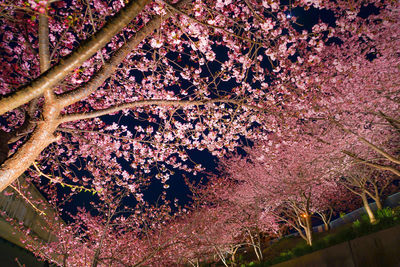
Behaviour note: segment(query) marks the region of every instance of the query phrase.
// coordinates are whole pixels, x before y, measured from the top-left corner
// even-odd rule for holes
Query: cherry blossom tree
[[[54,202],[67,199],[54,193],[60,184],[74,190],[89,190],[98,196],[100,215],[83,210],[73,216],[75,223],[70,225],[57,224],[58,240],[49,246],[43,258],[57,253],[60,265],[166,265],[182,261],[196,264],[201,255],[216,256],[226,265],[226,255],[234,256],[238,244],[247,243],[252,245],[257,256],[261,259],[260,231],[276,231],[282,221],[293,226],[308,243],[312,245],[311,214],[318,213],[327,225],[333,196],[337,179],[356,164],[362,164],[398,175],[399,86],[399,4],[394,1],[368,1],[378,12],[363,18],[360,12],[366,1],[354,1],[350,7],[348,1],[294,1],[287,5],[282,2],[245,0],[241,1],[150,1],[146,0],[116,1],[15,1],[1,0],[0,46],[3,55],[0,70],[0,191],[10,185],[23,173],[29,174],[37,185],[50,186],[49,197]],[[217,198],[173,223],[166,210],[148,207],[144,215],[116,216],[117,208],[108,198],[123,191],[143,204],[143,188],[150,184],[152,175],[167,189],[173,168],[198,173],[203,166],[191,163],[186,152],[190,150],[207,150],[219,158],[240,145],[244,139],[253,140],[257,145],[247,158],[234,157],[222,162],[231,188],[225,192],[218,190]],[[298,25],[295,18],[286,16],[295,7],[330,10],[336,17],[334,28],[320,21],[310,30]]]
[[[76,214],[71,214],[71,222],[67,224],[61,220],[55,220],[49,216],[42,216],[48,223],[46,230],[52,232],[52,238],[47,242],[41,242],[27,230],[23,240],[27,247],[39,257],[60,266],[138,266],[150,264],[154,266],[164,266],[160,264],[153,264],[161,252],[177,241],[170,235],[162,239],[159,230],[164,223],[172,218],[170,207],[166,205],[159,206],[139,205],[134,209],[122,206],[121,201],[125,194],[119,194],[114,197],[112,203],[101,202],[101,205],[93,203],[96,215],[92,214],[94,210],[90,211],[80,208]]]
[[[357,165],[347,171],[342,177],[341,182],[347,189],[361,198],[364,207],[367,213],[371,223],[376,223],[376,219],[374,213],[371,208],[368,202],[368,198],[372,198],[375,202],[378,210],[381,210],[383,208],[382,203],[382,197],[386,189],[391,185],[393,181],[393,177],[391,175],[387,175],[380,173],[373,168],[364,166],[357,166]]]
[[[134,169],[146,172],[157,162],[165,162],[158,170],[167,180],[169,167],[190,168],[176,159],[186,160],[185,149],[206,149],[218,156],[238,145],[239,136],[251,137],[258,134],[254,126],[269,128],[256,113],[267,111],[273,114],[277,111],[275,101],[268,101],[285,93],[275,78],[284,81],[288,58],[302,51],[319,51],[322,45],[318,41],[326,27],[314,27],[311,38],[308,31],[300,32],[294,28],[296,18],[288,19],[285,12],[296,6],[330,8],[329,2],[296,1],[289,6],[272,2],[240,1],[195,2],[181,1],[174,4],[166,2],[134,1],[125,4],[120,1],[97,1],[93,2],[75,1],[68,7],[64,1],[10,2],[3,0],[2,20],[3,30],[2,46],[6,52],[2,69],[1,105],[3,117],[1,183],[3,189],[19,176],[36,160],[43,161],[54,171],[64,173],[79,159],[86,160],[87,169],[96,177],[99,169],[123,175],[122,183],[125,187],[135,177],[123,171],[120,160],[128,161]],[[101,187],[100,178],[94,178],[93,186]],[[109,121],[128,121],[126,126]],[[121,114],[121,120],[114,117]]]
[[[333,218],[333,216],[338,214],[341,212],[345,212],[359,208],[360,204],[359,202],[353,194],[349,194],[348,190],[340,183],[340,179],[338,177],[337,183],[333,183],[328,186],[324,190],[323,198],[319,198],[316,203],[316,210],[315,212],[321,220],[324,225],[324,230],[329,232],[330,228],[330,223]]]
[[[399,175],[398,165],[399,121],[399,95],[398,40],[395,36],[399,36],[398,4],[390,5],[375,5],[376,14],[371,14],[365,18],[355,12],[350,12],[346,15],[337,18],[336,39],[321,49],[318,60],[318,64],[314,64],[308,71],[304,72],[305,68],[292,69],[294,88],[299,89],[308,88],[297,101],[293,99],[291,105],[303,120],[302,125],[296,123],[296,127],[309,127],[313,124],[320,125],[311,127],[324,127],[332,132],[329,137],[322,139],[335,145],[356,162]]]
[[[227,213],[228,220],[227,221],[236,225],[236,232],[238,244],[234,244],[236,248],[243,246],[252,248],[258,261],[262,261],[263,257],[263,240],[266,235],[276,235],[277,229],[277,223],[267,216],[264,216],[262,206],[258,203],[233,201],[233,196],[237,193],[235,181],[229,178],[223,177],[213,176],[209,178],[207,185],[202,188],[197,188],[196,197],[196,201],[200,201],[202,203],[209,203],[209,205],[215,205],[220,206],[222,210],[221,213]]]
[[[171,168],[192,169],[184,162],[188,159],[184,149],[206,149],[219,156],[238,145],[240,136],[256,134],[252,130],[258,119],[255,113],[263,110],[258,103],[263,97],[262,90],[256,89],[261,80],[267,88],[267,70],[261,66],[266,48],[273,57],[278,44],[307,43],[298,37],[306,35],[294,30],[284,13],[288,7],[272,3],[240,2],[197,2],[181,1],[177,3],[138,1],[123,2],[119,1],[73,1],[69,4],[63,1],[3,1],[1,13],[1,46],[4,51],[1,70],[1,145],[0,190],[4,189],[33,165],[29,172],[39,183],[42,176],[61,185],[67,184],[73,188],[88,188],[97,193],[101,201],[106,201],[110,183],[126,188],[140,200],[142,196],[138,187],[148,184],[147,174],[152,172],[151,167],[156,166],[158,177],[166,188]],[[100,254],[113,255],[103,243],[112,244],[119,233],[108,227],[113,216],[109,214],[102,218],[82,212],[75,219],[85,225],[89,223],[94,230],[81,236],[79,223],[58,232],[63,234],[55,248],[63,259],[60,264],[76,260],[83,264],[97,265],[103,258]],[[70,253],[80,247],[81,239],[88,242],[86,250]],[[220,255],[227,248],[217,246]],[[222,56],[217,54],[221,49],[226,49]],[[131,170],[125,170],[125,165],[130,165]],[[292,6],[306,4],[300,1]],[[202,168],[194,166],[195,172]],[[71,246],[65,246],[71,240]]]
[[[223,162],[225,172],[229,177],[237,182],[236,190],[229,197],[232,201],[239,203],[248,202],[263,206],[263,213],[272,215],[297,230],[302,238],[310,245],[312,244],[312,233],[311,216],[316,212],[321,214],[327,207],[323,205],[327,193],[336,191],[337,185],[336,177],[339,165],[335,163],[334,156],[338,153],[330,146],[325,146],[311,139],[300,142],[282,142],[273,146],[273,142],[269,142],[255,146],[247,151],[248,155],[244,158],[237,156]]]
[[[229,213],[230,208],[221,206],[215,207],[204,207],[192,208],[189,212],[168,223],[162,230],[162,238],[174,236],[175,243],[169,249],[165,250],[159,255],[160,261],[164,261],[165,265],[180,264],[195,264],[201,261],[220,261],[227,267],[227,259],[230,254],[233,258],[237,250],[242,245],[239,238],[240,232],[237,221],[233,219],[235,214]]]
[[[375,221],[373,214],[368,205],[367,196],[372,197],[377,203],[381,207],[379,194],[390,184],[391,174],[399,175],[398,166],[398,154],[399,134],[398,113],[399,107],[398,96],[398,39],[391,37],[399,35],[398,19],[399,13],[397,6],[378,6],[376,14],[372,14],[364,20],[359,16],[353,16],[354,24],[348,24],[342,16],[337,21],[338,28],[335,29],[341,42],[337,42],[325,47],[319,64],[310,69],[304,85],[309,86],[310,90],[305,98],[310,105],[305,109],[297,112],[305,114],[301,125],[297,122],[295,132],[312,136],[324,143],[336,146],[348,159],[344,161],[340,171],[345,178],[346,186],[359,194],[370,217],[371,222]],[[356,169],[360,169],[360,164],[382,171],[390,172],[371,175],[366,174],[352,175]],[[318,129],[325,129],[326,133],[322,134]]]

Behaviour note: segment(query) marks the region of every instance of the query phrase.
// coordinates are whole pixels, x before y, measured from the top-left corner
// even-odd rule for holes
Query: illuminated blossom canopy
[[[396,1],[354,1],[351,6],[347,1],[309,0],[284,1],[228,0],[163,1],[137,0],[62,0],[20,1],[0,0],[0,47],[2,55],[0,69],[0,191],[4,190],[24,173],[43,191],[54,206],[85,190],[94,194],[93,213],[83,210],[70,215],[75,223],[68,226],[57,224],[60,243],[83,234],[77,228],[104,229],[100,242],[95,234],[89,232],[78,238],[69,251],[56,251],[60,255],[73,255],[87,240],[88,257],[67,257],[71,265],[112,264],[131,265],[157,259],[159,253],[166,253],[187,236],[177,241],[165,235],[162,243],[151,247],[144,244],[144,235],[155,239],[160,238],[162,226],[167,225],[166,233],[174,233],[182,221],[192,222],[193,218],[203,218],[202,213],[219,214],[221,207],[200,206],[187,212],[179,208],[175,219],[166,195],[174,172],[198,174],[206,168],[191,158],[191,152],[204,151],[211,157],[222,158],[249,142],[261,146],[265,159],[286,162],[291,168],[269,162],[270,180],[256,180],[256,167],[252,172],[249,185],[272,182],[277,185],[292,184],[284,189],[288,195],[293,187],[319,186],[314,199],[322,198],[325,189],[335,186],[327,172],[344,172],[354,164],[364,164],[400,177],[398,169],[399,91],[400,7]],[[193,251],[185,251],[191,257],[164,257],[173,261],[192,260],[214,242],[223,241],[217,254],[221,255],[233,248],[242,228],[233,222],[226,232],[211,231],[223,234],[220,239],[204,241],[207,232],[198,233],[200,248],[193,245]],[[162,206],[145,203],[144,190],[155,181],[162,183]],[[118,205],[124,206],[121,195],[141,207],[130,208],[129,215],[112,215],[106,210],[117,210],[112,201],[119,199]],[[124,255],[116,259],[112,247],[141,246],[136,257]],[[272,227],[261,224],[265,229],[277,229],[277,221],[265,212],[260,218],[267,218]],[[255,195],[243,195],[238,191],[234,198],[251,201]],[[115,220],[125,227],[109,229],[110,222]],[[284,172],[304,169],[302,175],[291,175]],[[144,213],[147,220],[134,219],[137,212]],[[53,244],[49,253],[65,247]],[[67,187],[60,196],[60,184]],[[151,226],[144,232],[144,221]],[[316,205],[312,211],[325,209]],[[203,226],[210,222],[197,222]],[[152,225],[151,218],[158,218]]]

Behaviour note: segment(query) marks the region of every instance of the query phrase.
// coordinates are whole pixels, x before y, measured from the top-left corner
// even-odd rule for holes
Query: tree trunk
[[[361,195],[361,196],[363,203],[365,209],[369,217],[370,221],[371,224],[375,224],[376,223],[376,219],[374,213],[372,211],[371,207],[370,207],[365,193],[364,191]]]
[[[260,261],[264,260],[263,259],[263,253],[261,245],[261,238],[259,232],[257,236],[258,236],[257,242],[258,244],[258,249],[260,257]]]
[[[250,237],[251,243],[253,247],[255,254],[259,262],[260,261],[262,260],[262,253],[260,256],[260,252],[259,248],[256,243],[254,239],[250,230],[248,230],[248,233]]]
[[[214,246],[214,248],[216,251],[218,256],[224,265],[225,267],[229,267],[226,262],[226,260],[221,251]]]
[[[312,229],[311,216],[308,214],[306,214],[305,221],[305,226],[306,240],[308,245],[311,246],[312,246]]]
[[[231,256],[231,267],[233,267],[237,266],[236,261],[236,260],[235,256],[237,251],[239,247],[238,247],[234,248],[234,249]]]
[[[67,259],[69,255],[67,253],[63,255],[63,267],[67,267]]]
[[[324,229],[325,231],[329,231],[330,229],[330,222],[332,217],[333,211],[333,210],[330,206],[329,210],[329,214],[327,214],[324,212],[318,212],[317,210],[317,213],[320,217],[324,224]]]
[[[376,199],[374,199],[376,203],[377,207],[377,210],[382,210],[383,206],[380,197],[379,199],[379,195]]]
[[[324,222],[324,227],[325,231],[329,231],[330,229],[330,224],[326,222]]]

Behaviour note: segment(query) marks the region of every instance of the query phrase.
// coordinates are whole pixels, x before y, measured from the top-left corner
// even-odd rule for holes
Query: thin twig
[[[32,208],[40,214],[38,215],[46,215],[46,213],[38,208],[23,194],[22,193],[19,189],[12,185],[9,186],[16,191]]]

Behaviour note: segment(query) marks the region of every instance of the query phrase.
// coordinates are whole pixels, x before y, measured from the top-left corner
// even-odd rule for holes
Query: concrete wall
[[[0,212],[4,212],[7,216],[0,215],[0,237],[5,239],[19,246],[25,246],[20,242],[21,233],[10,224],[6,219],[6,217],[10,217],[16,219],[25,226],[31,229],[31,232],[36,235],[45,242],[55,240],[55,236],[49,232],[47,223],[45,221],[30,204],[29,204],[20,196],[10,188],[8,188],[1,193],[0,194]],[[44,197],[40,193],[32,184],[26,182],[24,178],[20,176],[19,183],[24,194],[29,196],[41,204],[36,204],[37,208],[45,212],[49,218],[54,218],[56,217],[55,213]]]
[[[15,219],[31,230],[31,235],[39,237],[39,242],[48,242],[56,240],[56,236],[49,231],[48,223],[44,220],[42,215],[38,214],[36,210],[11,188],[8,188],[0,193],[0,267],[16,266],[17,267],[22,265],[32,267],[48,266],[47,262],[41,262],[36,259],[33,254],[24,249],[26,244],[21,242],[24,233],[7,221],[8,217]],[[26,196],[30,196],[38,209],[45,212],[49,218],[54,218],[57,216],[55,212],[47,201],[33,185],[25,181],[24,177],[20,177],[19,180],[20,189]],[[18,257],[19,263],[14,259]],[[58,259],[57,254],[53,258]],[[32,244],[37,244],[34,240]],[[60,223],[63,220],[59,219]]]
[[[324,249],[273,266],[275,267],[400,267],[400,226],[396,226],[391,228],[346,242]]]

